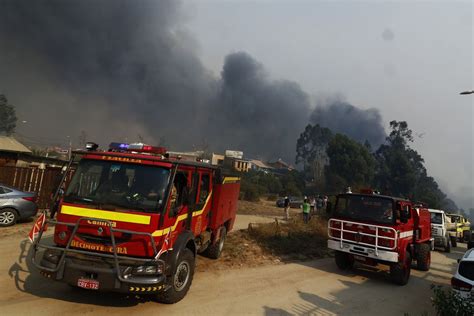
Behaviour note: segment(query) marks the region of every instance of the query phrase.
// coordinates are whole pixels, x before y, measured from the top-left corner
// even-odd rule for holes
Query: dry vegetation
[[[329,255],[326,243],[327,237],[326,220],[324,219],[313,217],[308,224],[303,223],[301,219],[295,219],[289,223],[276,221],[272,223],[262,224],[251,224],[249,230],[243,230],[234,232],[228,235],[223,253],[219,260],[212,260],[200,256],[198,260],[198,271],[212,270],[223,270],[231,268],[251,267],[269,264],[279,264],[289,262],[308,260],[312,259],[325,257]]]
[[[275,201],[269,201],[265,199],[262,199],[258,202],[251,202],[243,200],[238,200],[238,208],[237,213],[244,215],[251,215],[272,216],[284,216],[284,209],[277,207]]]

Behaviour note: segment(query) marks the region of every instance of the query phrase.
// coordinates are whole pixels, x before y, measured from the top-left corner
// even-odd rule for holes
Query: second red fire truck
[[[168,158],[165,149],[141,144],[126,144],[112,143],[108,151],[98,151],[96,144],[88,144],[88,151],[76,152],[81,158],[70,182],[58,199],[55,219],[50,219],[40,228],[38,237],[33,241],[34,263],[45,277],[87,289],[146,294],[155,294],[159,302],[175,303],[185,296],[192,282],[197,253],[203,253],[212,258],[218,258],[222,251],[226,235],[232,228],[235,220],[240,184],[239,177],[225,176],[219,168],[208,164]],[[40,240],[47,224],[54,225],[54,245],[48,245]]]
[[[431,223],[428,209],[421,207],[417,207],[409,200],[394,197],[375,194],[370,190],[366,190],[359,194],[348,193],[338,195],[332,217],[328,223],[328,248],[335,250],[335,257],[336,265],[341,269],[347,269],[353,266],[355,261],[369,265],[385,264],[389,266],[391,278],[396,284],[403,285],[407,284],[410,276],[412,261],[416,261],[417,269],[424,271],[429,270],[431,261],[431,251],[433,244],[433,240],[431,236]]]

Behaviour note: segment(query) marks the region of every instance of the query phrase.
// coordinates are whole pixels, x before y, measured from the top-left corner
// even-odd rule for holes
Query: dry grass
[[[227,236],[225,246],[220,258],[217,260],[210,259],[203,256],[199,256],[197,262],[197,271],[202,271],[223,270],[257,266],[273,264],[280,264],[281,260],[276,256],[274,256],[257,243],[251,238],[246,230],[242,230],[233,232]]]
[[[313,217],[307,225],[299,218],[294,219],[288,223],[275,221],[274,223],[252,225],[248,232],[249,236],[258,244],[271,254],[278,257],[283,261],[292,260],[304,260],[324,257],[328,255],[327,242],[327,221],[321,218]]]
[[[275,201],[270,201],[262,199],[258,202],[253,202],[241,200],[238,201],[238,208],[237,213],[244,215],[252,215],[273,216],[284,216],[284,209],[277,207]]]
[[[198,260],[197,271],[225,270],[231,268],[252,267],[264,265],[308,260],[330,256],[326,243],[327,237],[327,220],[313,217],[307,225],[300,219],[295,219],[288,223],[276,221],[272,223],[262,224],[252,224],[250,230],[235,231],[227,236],[226,243],[222,254],[220,260],[213,260],[200,256]]]

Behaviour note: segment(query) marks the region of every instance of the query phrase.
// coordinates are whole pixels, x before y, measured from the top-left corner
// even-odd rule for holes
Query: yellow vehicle
[[[456,241],[462,242],[467,240],[470,229],[470,223],[463,215],[459,214],[445,214],[450,218],[451,222],[456,224],[456,231],[451,232],[450,234],[452,245],[452,246],[456,247]]]

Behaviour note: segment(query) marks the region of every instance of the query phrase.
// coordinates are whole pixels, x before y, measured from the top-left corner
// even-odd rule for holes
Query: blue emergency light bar
[[[125,151],[129,148],[129,144],[125,143],[112,142],[109,146],[109,151]]]
[[[128,151],[131,152],[136,152],[153,154],[157,154],[164,155],[166,152],[166,148],[162,147],[157,147],[148,145],[141,143],[134,143],[130,144],[124,143],[112,142],[109,146],[109,151],[122,152]]]

